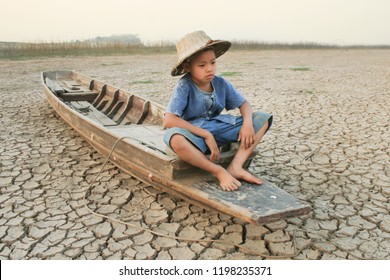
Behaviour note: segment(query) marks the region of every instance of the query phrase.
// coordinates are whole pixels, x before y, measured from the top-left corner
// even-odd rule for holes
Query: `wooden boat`
[[[167,148],[162,139],[164,134],[162,123],[164,108],[160,105],[125,91],[83,75],[74,71],[48,71],[42,73],[42,81],[48,101],[57,113],[62,118],[100,153],[106,157],[112,152],[110,160],[121,169],[148,184],[152,185],[201,207],[213,209],[251,223],[258,224],[270,223],[285,218],[306,214],[311,210],[310,206],[268,182],[264,182],[261,186],[256,185],[244,184],[238,191],[228,192],[223,191],[215,179],[202,171],[180,160]],[[234,148],[230,147],[222,152],[219,164],[227,166],[232,159],[235,152]],[[113,151],[113,145],[118,142]]]

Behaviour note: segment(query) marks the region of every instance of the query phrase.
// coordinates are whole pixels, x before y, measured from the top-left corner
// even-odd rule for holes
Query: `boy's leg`
[[[237,179],[221,166],[213,163],[197,148],[189,141],[183,136],[179,134],[174,134],[170,140],[170,145],[171,147],[179,157],[181,159],[189,163],[210,173],[218,179],[223,190],[230,191],[236,190],[241,184]]]
[[[255,135],[255,140],[253,145],[246,149],[243,145],[240,145],[238,150],[227,170],[231,175],[237,179],[241,179],[250,183],[258,184],[262,184],[262,180],[254,176],[243,168],[243,163],[247,160],[254,150],[264,135],[268,128],[269,122],[267,121]]]

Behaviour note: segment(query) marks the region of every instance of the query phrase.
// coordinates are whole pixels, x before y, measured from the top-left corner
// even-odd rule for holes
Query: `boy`
[[[176,76],[185,74],[178,82],[170,99],[164,118],[164,126],[168,128],[163,140],[181,159],[210,173],[217,178],[222,189],[226,191],[236,190],[241,186],[240,179],[255,184],[262,184],[262,180],[252,175],[242,167],[272,123],[272,118],[270,114],[258,112],[253,113],[251,106],[244,98],[231,84],[221,77],[215,76],[216,70],[216,59],[227,51],[232,46],[230,42],[221,40],[213,41],[202,30],[185,35],[176,45],[179,60],[172,70],[171,75]],[[241,141],[238,151],[227,169],[214,163],[220,156],[218,145]],[[223,109],[229,110],[239,108],[242,117],[233,116],[221,113]],[[210,159],[206,158],[205,153],[210,153]]]

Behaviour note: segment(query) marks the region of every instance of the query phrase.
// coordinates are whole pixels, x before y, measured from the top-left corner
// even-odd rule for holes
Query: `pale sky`
[[[0,22],[0,41],[51,42],[88,39],[93,37],[126,34],[138,34],[140,39],[146,43],[161,41],[175,41],[187,33],[203,29],[212,39],[240,40],[251,40],[268,42],[291,43],[309,42],[346,45],[355,44],[371,45],[382,44],[390,45],[390,0],[223,0],[163,0],[159,1],[145,0],[0,0],[1,9]]]

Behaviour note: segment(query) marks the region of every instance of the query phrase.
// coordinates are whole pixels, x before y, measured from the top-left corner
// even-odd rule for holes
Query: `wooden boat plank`
[[[59,97],[63,100],[66,101],[82,101],[93,102],[96,98],[98,94],[97,92],[89,91],[74,91],[72,92],[67,92],[59,93],[58,96]]]
[[[297,199],[285,191],[267,181],[264,180],[263,184],[258,185],[242,182],[242,186],[236,191],[232,192],[224,192],[216,182],[202,182],[193,184],[191,187],[208,194],[208,198],[211,200],[218,201],[231,207],[242,207],[252,212],[253,214],[252,218],[261,224],[273,222],[297,213],[307,214],[310,210],[310,207],[305,203]]]
[[[71,88],[72,87],[81,87],[81,84],[78,82],[74,80],[67,80],[63,79],[62,81],[61,79],[62,83],[64,83],[67,87]]]
[[[89,87],[90,86],[81,86],[79,83],[72,80],[59,80],[58,82],[67,93],[86,92],[90,92]]]
[[[52,80],[47,77],[46,77],[45,81],[47,85],[54,93],[59,94],[64,93],[65,91],[58,83]]]
[[[115,126],[118,124],[117,123],[98,110],[94,107],[93,107],[91,103],[84,101],[71,101],[70,103],[71,107],[73,107],[79,111],[82,114],[92,120],[104,126]]]
[[[204,208],[218,211],[238,218],[244,221],[256,224],[262,224],[271,223],[286,218],[309,214],[311,208],[307,203],[303,202],[272,184],[266,181],[261,185],[254,185],[243,182],[238,191],[230,192],[226,192],[221,189],[218,183],[210,175],[179,179],[173,181],[159,180],[158,176],[152,176],[151,184],[159,186],[167,192],[180,197],[194,204]]]
[[[157,126],[149,125],[145,126],[131,125],[123,125],[125,126],[109,127],[109,131],[122,137],[127,137],[127,139],[131,139],[139,142],[139,143],[157,151],[166,156],[166,146],[164,142],[163,143],[163,138],[164,132],[161,127]]]

